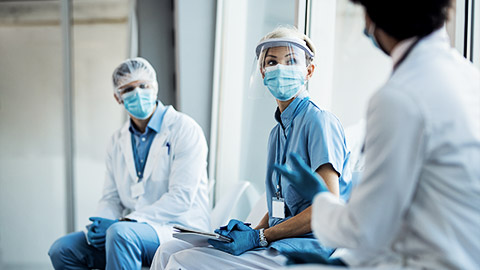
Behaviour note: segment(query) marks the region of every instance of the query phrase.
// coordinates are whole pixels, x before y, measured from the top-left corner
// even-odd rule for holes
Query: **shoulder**
[[[206,145],[206,141],[205,136],[203,130],[197,122],[191,117],[183,113],[176,111],[172,106],[168,106],[168,107],[163,120],[162,129],[163,131],[168,133],[175,138],[176,141],[182,141],[182,144],[187,145],[196,144],[201,143],[202,145]]]
[[[203,131],[199,124],[191,117],[181,112],[176,111],[173,106],[168,106],[163,120],[166,127],[171,130],[184,130],[188,132],[203,132]]]
[[[375,122],[381,122],[393,124],[394,123],[403,123],[404,120],[411,122],[417,119],[423,118],[424,114],[421,106],[422,100],[415,94],[410,92],[410,89],[403,85],[398,84],[394,82],[389,82],[385,85],[374,94],[370,100],[367,113],[367,116],[374,117]]]
[[[130,136],[129,125],[130,127],[130,121],[131,120],[127,119],[122,126],[113,133],[111,137],[111,143],[114,144],[119,141],[125,136]]]
[[[380,109],[389,109],[394,110],[404,108],[415,107],[417,100],[417,96],[411,93],[410,89],[407,85],[394,81],[389,81],[381,88],[374,94],[370,100],[370,104],[375,106]]]
[[[280,127],[281,128],[279,123],[277,123],[271,130],[269,136],[269,141],[271,141],[275,139],[276,135],[279,131]]]
[[[329,111],[322,109],[316,105],[311,101],[309,106],[308,106],[303,119],[307,127],[316,128],[323,128],[327,127],[329,128],[333,127],[343,129],[340,121],[336,115]]]
[[[121,127],[114,132],[111,136],[109,141],[107,145],[107,152],[110,153],[114,151],[120,147],[120,145],[124,140],[125,136],[130,136],[130,133],[128,129],[130,124],[130,122],[128,118]]]

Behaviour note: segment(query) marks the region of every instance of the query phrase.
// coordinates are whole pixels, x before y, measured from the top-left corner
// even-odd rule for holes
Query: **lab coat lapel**
[[[128,129],[130,122],[128,121],[122,129],[121,136],[121,145],[120,143],[121,148],[121,152],[123,153],[127,170],[130,175],[133,182],[137,182],[136,167],[135,169],[134,159],[131,141],[131,134],[129,130]]]
[[[157,167],[156,165],[159,155],[163,152],[159,150],[166,145],[165,141],[166,141],[168,134],[168,130],[170,115],[171,110],[169,105],[166,110],[161,127],[159,133],[157,133],[151,146],[145,166],[144,172],[143,179],[148,179],[152,173],[153,169]]]
[[[165,145],[165,141],[167,137],[167,133],[163,132],[156,135],[149,151],[148,157],[145,166],[144,172],[143,179],[148,179],[152,173],[153,169],[156,167],[155,165],[161,151],[159,151],[161,147]]]

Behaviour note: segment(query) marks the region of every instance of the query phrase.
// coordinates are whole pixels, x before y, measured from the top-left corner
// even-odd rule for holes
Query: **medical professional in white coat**
[[[206,169],[207,145],[202,129],[193,119],[177,111],[171,106],[164,106],[157,98],[158,89],[155,70],[144,58],[135,58],[124,61],[113,72],[114,96],[119,104],[123,104],[130,117],[123,127],[114,134],[108,146],[106,161],[106,177],[102,196],[97,210],[85,232],[75,232],[58,239],[51,247],[49,253],[53,266],[57,269],[83,269],[87,268],[112,269],[139,269],[143,266],[149,266],[159,245],[171,239],[173,225],[177,224],[200,230],[209,230],[208,187]]]
[[[379,47],[392,58],[394,67],[392,75],[383,87],[370,100],[367,116],[367,126],[365,148],[365,169],[362,182],[352,192],[350,201],[345,204],[326,190],[321,180],[299,158],[293,168],[278,165],[277,169],[293,182],[296,189],[306,196],[315,196],[312,213],[312,228],[319,241],[327,245],[347,248],[341,260],[350,267],[361,267],[389,269],[480,269],[480,75],[478,70],[451,47],[444,26],[449,0],[426,1],[406,0],[376,1],[356,0],[365,7],[367,33]]]

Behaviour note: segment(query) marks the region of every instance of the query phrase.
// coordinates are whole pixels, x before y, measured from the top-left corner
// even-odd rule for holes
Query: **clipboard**
[[[211,233],[199,231],[183,227],[179,225],[173,225],[174,231],[172,235],[173,237],[190,243],[196,246],[209,246],[208,239],[211,239],[224,242],[230,242],[234,241],[230,238],[216,233]]]

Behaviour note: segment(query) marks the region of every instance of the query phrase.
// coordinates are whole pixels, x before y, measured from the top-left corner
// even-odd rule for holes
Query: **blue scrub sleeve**
[[[344,132],[339,120],[332,114],[322,110],[317,117],[313,119],[310,128],[312,129],[308,133],[308,151],[311,162],[311,166],[314,170],[318,169],[322,164],[331,163],[336,172],[340,175],[342,175],[345,161],[347,157],[348,151],[346,147],[346,144]]]

